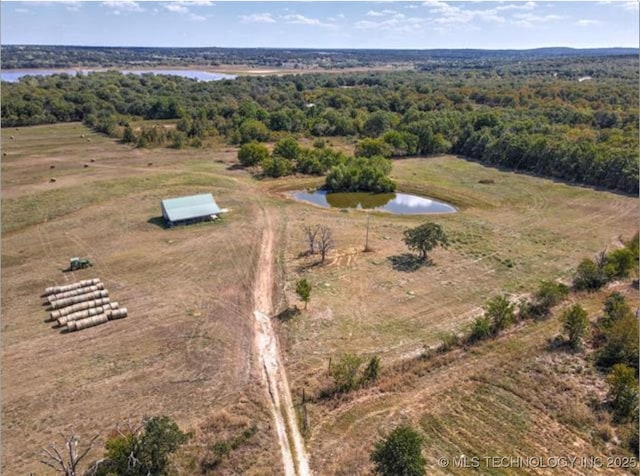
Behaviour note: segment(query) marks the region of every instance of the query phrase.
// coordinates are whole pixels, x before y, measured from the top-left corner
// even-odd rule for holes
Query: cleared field
[[[295,404],[304,388],[312,399],[325,383],[328,360],[344,352],[381,356],[384,374],[378,385],[337,401],[315,401],[308,405],[310,426],[306,435],[311,469],[316,474],[368,474],[370,446],[379,435],[400,421],[420,426],[428,437],[425,453],[431,472],[438,472],[437,457],[500,455],[517,445],[520,456],[613,455],[616,450],[593,433],[609,422],[590,413],[584,402],[605,392],[602,378],[583,356],[549,352],[545,342],[560,331],[557,319],[516,327],[500,338],[467,351],[458,351],[424,362],[415,359],[426,345],[436,345],[442,332],[465,330],[487,298],[497,293],[527,294],[543,279],[567,279],[579,260],[630,237],[638,227],[637,199],[501,171],[449,156],[395,161],[393,175],[402,190],[436,198],[456,205],[459,213],[428,218],[441,224],[450,236],[451,246],[432,253],[433,264],[414,271],[403,270],[392,259],[406,253],[401,233],[426,218],[370,213],[370,253],[362,253],[368,214],[318,208],[288,200],[285,191],[320,185],[321,178],[297,178],[257,181],[236,167],[235,148],[137,150],[73,124],[2,130],[2,294],[2,469],[6,474],[45,473],[37,461],[40,448],[73,429],[84,441],[99,432],[103,439],[121,422],[159,413],[169,415],[195,434],[178,459],[180,474],[197,474],[214,441],[232,438],[255,424],[257,432],[216,469],[220,474],[282,474],[282,460],[254,349],[254,303],[261,294],[255,278],[264,231],[269,227],[277,257],[273,310],[277,315],[295,303],[295,281],[304,276],[314,285],[308,311],[289,319],[274,319]],[[48,328],[39,295],[46,286],[98,276],[129,311],[129,318],[64,336]],[[167,230],[159,226],[161,198],[211,191],[221,206],[232,210],[221,222]],[[303,224],[327,224],[333,229],[337,246],[322,267],[304,255]],[[72,255],[90,258],[95,267],[69,274],[61,272]],[[596,318],[605,293],[578,297]],[[621,287],[635,306],[638,298],[632,289]],[[334,144],[347,151],[352,145],[339,139]],[[271,276],[263,276],[262,287],[270,287]]]
[[[410,272],[395,268],[390,258],[407,252],[402,241],[402,231],[423,222],[425,218],[371,213],[369,244],[375,251],[363,254],[367,217],[365,213],[322,209],[298,203],[287,203],[287,245],[282,257],[286,267],[288,300],[295,304],[295,280],[306,277],[314,287],[308,311],[283,323],[292,391],[300,393],[304,387],[311,395],[326,384],[328,361],[344,352],[381,356],[383,366],[419,355],[425,345],[437,345],[442,332],[464,330],[478,314],[487,298],[499,293],[524,294],[533,291],[541,279],[569,279],[578,261],[605,248],[620,246],[620,237],[630,238],[638,226],[636,198],[572,186],[530,176],[501,171],[449,156],[396,161],[393,173],[401,190],[449,201],[460,209],[456,214],[428,218],[444,226],[451,239],[451,247],[432,252],[433,265]],[[442,438],[448,440],[452,431],[461,442],[467,432],[475,443],[484,438],[484,445],[470,443],[456,449],[469,455],[472,448],[491,448],[491,435],[504,434],[503,448],[508,448],[515,436],[532,444],[544,423],[534,423],[544,415],[552,433],[549,450],[572,450],[564,427],[543,409],[534,411],[542,396],[524,405],[524,411],[531,411],[530,419],[503,429],[500,418],[516,418],[518,411],[507,395],[500,404],[499,387],[483,385],[482,377],[510,379],[515,387],[523,383],[516,362],[545,361],[538,353],[541,342],[558,330],[556,322],[542,324],[507,342],[502,341],[466,355],[434,375],[415,377],[406,390],[390,389],[380,396],[367,395],[344,404],[311,405],[309,445],[314,465],[328,469],[328,474],[365,474],[372,440],[397,420],[408,419],[430,425],[424,409],[431,409],[444,421]],[[334,231],[337,247],[324,266],[313,266],[317,258],[299,257],[305,248],[301,225],[317,223],[329,225]],[[277,193],[317,185],[318,180],[292,179],[275,182],[271,188]],[[520,454],[537,455],[538,446],[524,447]],[[466,420],[458,425],[452,415],[459,411]],[[472,415],[476,400],[483,417]],[[480,408],[483,398],[492,400],[488,408]],[[453,407],[439,405],[450,400]]]
[[[150,415],[169,414],[186,430],[194,430],[196,436],[182,461],[184,474],[192,474],[211,443],[255,424],[259,430],[229,463],[247,474],[270,474],[280,463],[262,388],[251,356],[254,269],[261,235],[263,203],[251,192],[247,181],[237,180],[237,172],[228,172],[224,163],[213,163],[211,151],[133,150],[92,134],[77,124],[3,131],[4,160],[2,166],[3,206],[2,265],[2,382],[3,474],[46,474],[38,461],[41,447],[57,440],[60,432],[76,431],[84,442],[98,432],[103,440],[120,423]],[[98,275],[130,314],[127,319],[67,335],[49,330],[39,296],[47,285],[66,283]],[[160,199],[205,191],[214,193],[220,204],[233,210],[222,222],[168,230],[159,227]],[[61,273],[71,256],[89,257],[95,267],[73,273]],[[215,159],[225,161],[225,152],[220,152]],[[57,182],[48,182],[54,172]]]

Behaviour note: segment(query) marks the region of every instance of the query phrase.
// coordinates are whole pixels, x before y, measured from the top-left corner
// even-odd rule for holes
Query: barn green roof
[[[162,209],[164,218],[172,222],[200,218],[221,213],[220,209],[213,198],[212,193],[195,195],[162,200]]]

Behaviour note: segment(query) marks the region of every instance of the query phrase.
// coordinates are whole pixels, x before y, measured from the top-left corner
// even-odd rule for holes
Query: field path
[[[255,337],[254,345],[264,383],[268,391],[271,410],[274,420],[279,443],[281,449],[285,476],[307,476],[311,474],[305,447],[298,427],[285,369],[280,357],[277,338],[271,324],[274,277],[273,264],[275,260],[275,233],[273,223],[274,219],[267,210],[264,214],[264,228],[259,259],[256,272],[256,281],[254,295]]]

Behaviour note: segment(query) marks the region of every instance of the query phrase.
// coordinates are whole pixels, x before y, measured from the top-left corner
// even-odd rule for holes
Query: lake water
[[[402,193],[385,193],[381,194],[359,193],[329,193],[319,190],[314,192],[297,191],[292,194],[294,199],[328,208],[366,209],[384,211],[399,215],[408,214],[431,214],[452,213],[457,211],[454,207],[448,204],[428,198]]]
[[[154,74],[173,75],[188,78],[195,79],[199,81],[213,81],[227,79],[236,79],[235,75],[194,70],[153,69],[153,70],[124,70],[117,70],[124,74],[136,74],[138,75],[151,73]],[[2,70],[0,73],[0,80],[8,82],[17,82],[21,77],[28,76],[46,76],[64,73],[71,75],[75,75],[79,72],[86,74],[91,71],[85,70]]]

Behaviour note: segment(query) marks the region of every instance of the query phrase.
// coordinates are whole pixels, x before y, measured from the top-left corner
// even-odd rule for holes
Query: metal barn
[[[188,224],[206,220],[217,219],[221,211],[214,199],[212,193],[203,194],[167,199],[162,200],[161,204],[163,217],[167,226],[172,226],[184,224]]]

